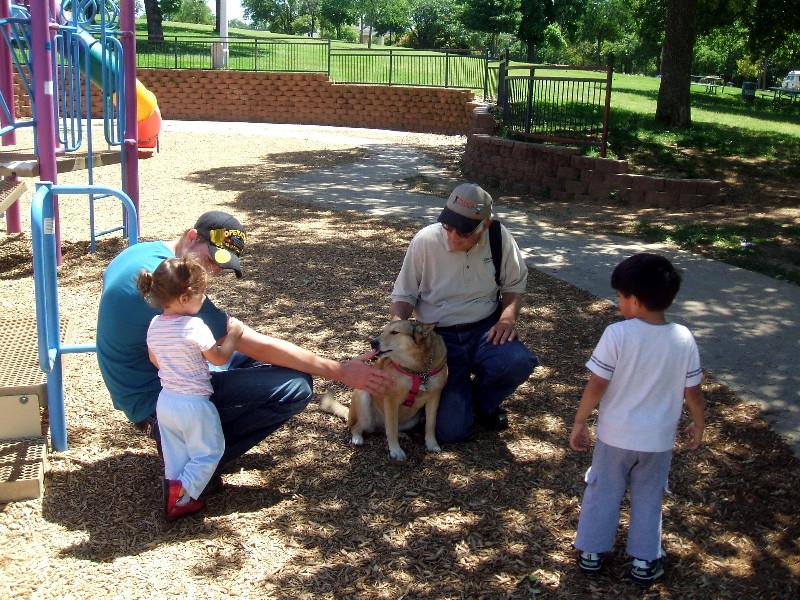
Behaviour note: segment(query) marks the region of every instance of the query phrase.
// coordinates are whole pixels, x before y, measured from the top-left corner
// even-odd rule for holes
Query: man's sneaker
[[[172,522],[182,517],[199,511],[204,508],[205,504],[202,500],[195,500],[190,498],[186,503],[179,505],[177,504],[182,486],[180,480],[173,480],[163,479],[164,504],[165,518],[166,522]]]
[[[662,548],[660,557],[652,561],[648,561],[635,558],[633,559],[631,569],[631,579],[636,583],[643,586],[649,586],[659,578],[664,575],[667,564],[667,558],[666,553]]]
[[[586,575],[596,575],[600,573],[602,569],[606,555],[603,553],[579,552],[578,557],[578,565],[581,572]]]
[[[503,431],[509,427],[508,419],[506,411],[500,409],[489,415],[478,415],[476,420],[477,420],[478,425],[489,431]]]

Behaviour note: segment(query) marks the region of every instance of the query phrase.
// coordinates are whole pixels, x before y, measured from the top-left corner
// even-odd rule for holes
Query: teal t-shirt
[[[155,412],[156,401],[161,389],[158,371],[149,359],[146,341],[147,330],[152,319],[159,311],[149,306],[141,296],[136,283],[139,274],[142,269],[152,272],[163,260],[175,256],[162,241],[136,243],[122,252],[106,268],[103,278],[103,289],[99,305],[97,328],[97,357],[101,373],[110,394],[114,407],[123,411],[131,422],[140,422]],[[207,298],[198,315],[208,325],[216,339],[222,338],[227,333],[227,315]]]

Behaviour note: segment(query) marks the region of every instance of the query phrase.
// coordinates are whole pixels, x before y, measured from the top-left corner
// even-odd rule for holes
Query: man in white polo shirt
[[[442,394],[437,420],[436,437],[442,443],[462,441],[470,436],[475,422],[489,430],[499,431],[508,428],[507,415],[500,404],[528,378],[539,361],[518,338],[517,324],[527,280],[527,268],[518,246],[506,228],[492,219],[492,198],[485,190],[471,183],[464,183],[454,189],[436,223],[423,228],[411,241],[392,293],[391,319],[395,320],[415,317],[422,322],[438,324],[436,330],[447,344],[449,377]]]

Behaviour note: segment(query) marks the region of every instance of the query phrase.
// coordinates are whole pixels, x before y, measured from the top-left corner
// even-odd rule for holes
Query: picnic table
[[[718,76],[712,76],[709,75],[705,76],[691,76],[691,85],[702,87],[707,92],[716,94],[718,88],[724,87],[724,82],[722,78]]]
[[[782,99],[786,99],[792,104],[799,95],[800,97],[800,89],[796,89],[779,87],[769,87],[768,90],[772,92],[773,96],[773,101],[777,101]]]

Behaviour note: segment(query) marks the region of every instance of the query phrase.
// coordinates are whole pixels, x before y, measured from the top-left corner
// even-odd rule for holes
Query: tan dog
[[[367,392],[354,389],[349,409],[335,400],[331,393],[326,393],[320,403],[321,410],[346,418],[352,434],[352,444],[363,445],[363,433],[371,433],[384,425],[391,458],[405,461],[406,455],[398,443],[399,431],[407,431],[419,422],[421,409],[425,407],[425,443],[428,451],[437,453],[441,450],[435,436],[436,418],[441,391],[447,381],[446,347],[441,337],[433,331],[436,324],[426,324],[411,320],[397,320],[386,325],[380,336],[371,342],[377,367],[391,374],[394,379],[394,384],[383,397],[374,398]]]

